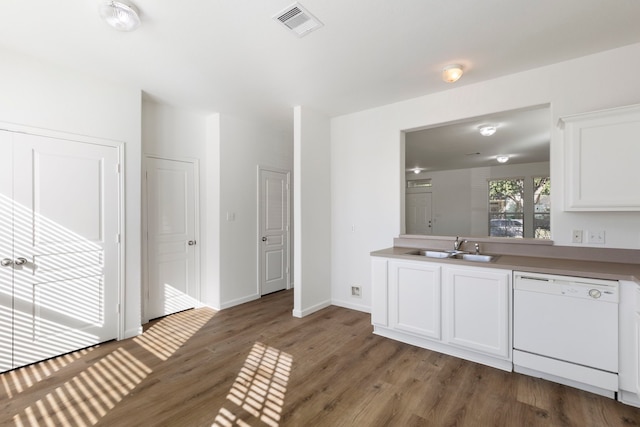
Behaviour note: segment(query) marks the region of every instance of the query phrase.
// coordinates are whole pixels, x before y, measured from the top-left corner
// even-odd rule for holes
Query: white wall
[[[560,116],[636,103],[640,103],[640,86],[637,82],[637,70],[640,66],[640,43],[630,46],[476,84],[457,87],[439,93],[335,118],[331,121],[332,243],[332,299],[346,305],[357,301],[348,294],[351,284],[358,283],[364,286],[362,299],[356,302],[370,307],[370,270],[369,252],[392,245],[392,239],[400,233],[401,198],[404,155],[401,149],[401,131],[533,105],[551,104],[551,125],[552,235],[557,245],[570,245],[572,228],[606,230],[606,247],[640,249],[640,220],[638,213],[577,213],[563,212],[563,145],[560,132],[555,126]],[[614,63],[616,74],[610,74]]]
[[[200,160],[200,188],[201,296],[202,302],[217,309],[228,307],[259,298],[258,273],[258,165],[274,167],[286,170],[292,170],[293,147],[291,137],[262,124],[220,114],[204,115],[145,100],[143,104],[143,139],[145,153],[176,158],[191,158]],[[227,220],[227,212],[234,214],[235,220]]]
[[[201,282],[200,299],[208,304],[219,304],[219,300],[210,301],[205,297],[210,295],[212,290],[207,279],[207,272],[210,267],[204,260],[212,259],[207,252],[208,239],[204,239],[211,225],[212,217],[207,213],[207,200],[203,199],[202,195],[208,195],[212,186],[208,185],[207,176],[208,171],[207,150],[209,146],[207,142],[207,116],[202,113],[175,108],[143,97],[142,108],[142,145],[143,155],[152,155],[172,159],[196,160],[199,167],[199,174],[196,178],[201,196],[199,203],[199,236],[196,236],[200,254],[200,276]],[[143,196],[146,197],[145,190],[143,181]],[[143,312],[143,320],[147,320]],[[146,272],[143,271],[143,280]],[[219,179],[211,182],[219,182]],[[146,262],[145,256],[142,262]],[[143,239],[143,250],[145,244]],[[147,267],[143,265],[143,270]]]
[[[303,317],[331,304],[331,254],[330,232],[331,226],[330,165],[330,123],[328,118],[309,109],[298,106],[294,108],[294,243],[295,250],[294,261],[294,287],[295,293],[293,315],[297,317]]]
[[[293,166],[293,144],[290,136],[263,125],[234,117],[222,115],[220,125],[220,241],[220,269],[221,307],[228,307],[260,297],[258,278],[258,249],[261,244],[258,233],[258,166],[268,166],[291,171]],[[234,214],[235,220],[227,220],[227,213]]]
[[[125,142],[125,170],[126,234],[125,251],[126,255],[125,286],[126,300],[124,329],[127,337],[141,333],[140,322],[140,210],[141,140],[140,136],[141,94],[138,89],[123,86],[116,83],[66,69],[6,50],[0,49],[1,64],[0,73],[0,121],[32,127]]]

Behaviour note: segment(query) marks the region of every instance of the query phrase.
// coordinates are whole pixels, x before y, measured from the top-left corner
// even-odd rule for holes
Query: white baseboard
[[[331,301],[325,301],[312,306],[307,308],[303,310],[296,310],[294,309],[291,314],[295,317],[301,318],[307,316],[320,310],[330,306],[331,305]]]
[[[338,300],[332,299],[331,304],[337,306],[350,309],[367,313],[371,313],[371,307],[367,305],[354,303],[350,301]]]
[[[220,310],[228,308],[248,302],[253,301],[260,298],[260,295],[256,293],[256,294],[251,295],[233,300],[226,302],[222,302],[221,305]]]

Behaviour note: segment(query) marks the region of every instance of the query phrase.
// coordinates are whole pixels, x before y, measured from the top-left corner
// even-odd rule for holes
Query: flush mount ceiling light
[[[497,157],[496,155],[496,160],[500,163],[505,163],[509,160],[509,156],[505,155],[498,155]]]
[[[125,2],[117,1],[103,1],[100,5],[100,14],[103,20],[112,27],[120,31],[134,31],[140,24],[140,20],[137,9],[132,5]]]
[[[461,65],[457,64],[453,64],[445,67],[442,71],[442,77],[445,82],[452,83],[457,81],[461,77],[463,73],[463,69]]]
[[[496,133],[497,127],[494,125],[490,125],[486,124],[488,125],[482,125],[478,127],[480,134],[484,136],[490,136]]]

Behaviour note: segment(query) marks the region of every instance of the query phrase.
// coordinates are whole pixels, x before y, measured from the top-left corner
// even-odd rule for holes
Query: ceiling
[[[218,112],[264,121],[289,132],[292,127],[292,106],[302,105],[332,117],[452,88],[440,79],[440,71],[446,64],[461,63],[467,72],[455,85],[465,85],[617,47],[640,42],[640,1],[634,0],[455,0],[302,0],[300,4],[324,23],[323,27],[300,39],[271,18],[294,2],[286,0],[184,0],[177,2],[150,0],[132,0],[141,12],[142,26],[132,33],[116,32],[99,19],[98,0],[1,0],[0,5],[0,47],[20,52],[68,68],[101,76],[142,90],[147,97],[178,107],[200,112]]]
[[[426,129],[406,133],[405,164],[407,171],[417,168],[422,171],[431,171],[461,169],[501,165],[496,161],[496,155],[509,155],[509,164],[548,162],[549,157],[551,118],[548,106],[538,106],[532,108],[509,111],[473,118]],[[488,124],[496,126],[496,133],[487,137],[480,134],[479,126]]]

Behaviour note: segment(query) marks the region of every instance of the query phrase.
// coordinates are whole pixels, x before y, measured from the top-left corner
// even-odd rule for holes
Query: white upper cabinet
[[[565,180],[566,186],[565,211],[640,211],[640,188],[637,184],[637,170],[640,163],[640,105],[623,107],[563,117],[558,124],[563,128],[565,149]]]

